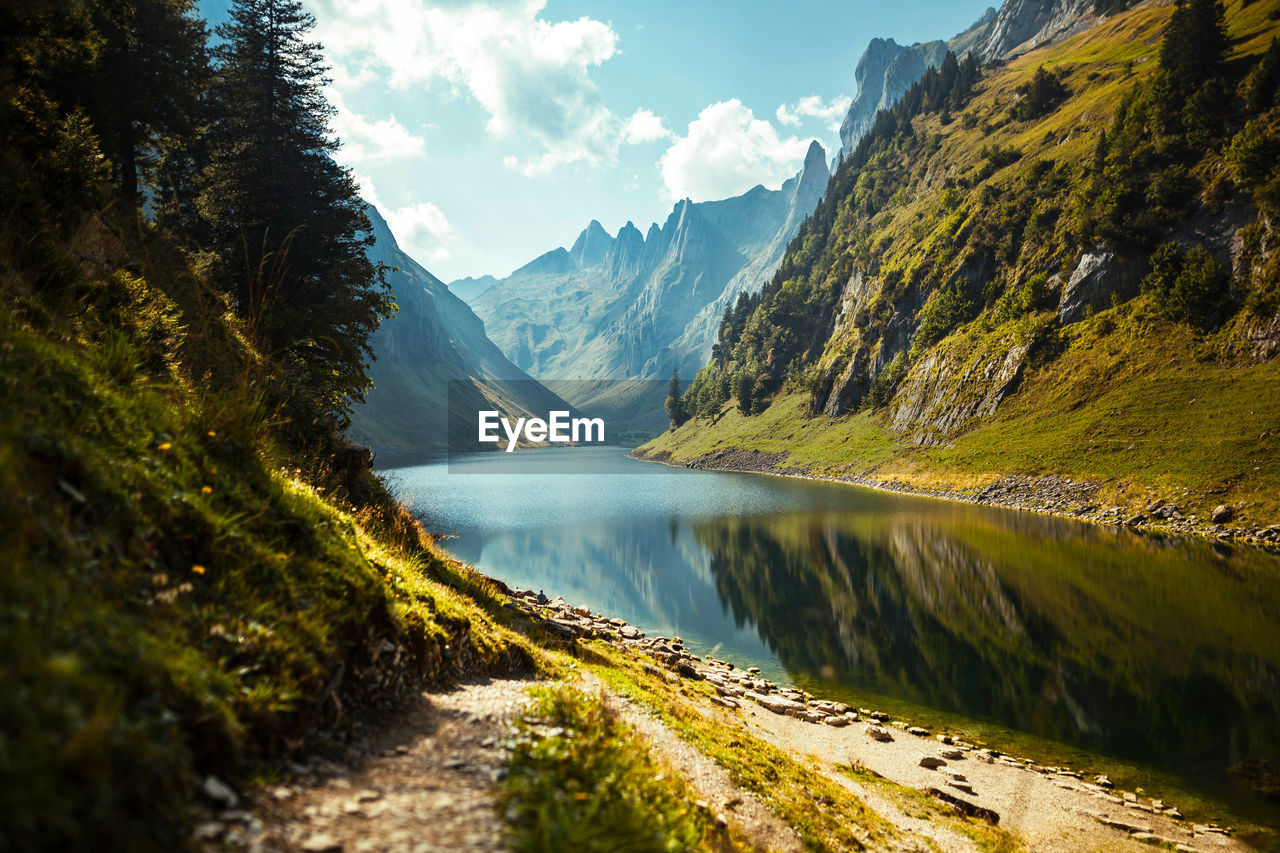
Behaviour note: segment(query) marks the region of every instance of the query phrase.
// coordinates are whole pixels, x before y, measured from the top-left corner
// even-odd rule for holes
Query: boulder
[[[1084,319],[1090,309],[1100,311],[1111,307],[1113,296],[1122,301],[1137,296],[1140,271],[1136,265],[1124,261],[1112,252],[1099,249],[1084,254],[1061,291],[1058,309],[1059,324],[1066,325]]]
[[[781,696],[754,692],[749,692],[746,696],[772,712],[778,714],[792,716],[804,710],[805,706],[800,703]]]
[[[879,742],[890,742],[895,740],[888,730],[879,725],[871,724],[866,727],[865,732],[870,737]]]
[[[1233,508],[1227,505],[1219,505],[1212,510],[1210,517],[1211,522],[1217,524],[1226,523],[1232,520],[1234,516],[1234,512]]]
[[[926,754],[921,756],[918,761],[919,766],[927,768],[936,768],[945,766],[946,762],[942,759],[936,756]]]

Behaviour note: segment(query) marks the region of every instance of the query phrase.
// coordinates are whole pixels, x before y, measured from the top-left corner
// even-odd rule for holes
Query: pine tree
[[[137,204],[139,185],[139,160],[155,149],[161,136],[167,136],[171,145],[196,134],[192,120],[210,76],[205,22],[196,16],[193,0],[134,0],[130,3],[97,4],[94,11],[95,25],[103,39],[93,110],[97,128],[108,154],[115,160],[120,197],[130,208]]]
[[[1274,102],[1277,89],[1280,85],[1280,38],[1273,37],[1269,47],[1250,78],[1247,93],[1247,104],[1249,109],[1256,112],[1261,112],[1271,107]]]
[[[670,422],[670,428],[674,430],[686,422],[689,417],[683,397],[678,369],[674,369],[669,384],[669,390],[665,405]]]
[[[365,371],[371,333],[394,308],[388,287],[365,253],[373,238],[351,174],[331,159],[337,146],[328,129],[333,110],[321,93],[327,79],[319,45],[305,40],[315,22],[297,0],[235,0],[230,21],[217,30],[222,42],[214,51],[218,64],[213,91],[216,120],[209,134],[209,164],[202,177],[199,209],[221,261],[220,274],[257,344],[288,368],[290,381],[325,410],[345,412],[371,385]]]
[[[1221,75],[1229,43],[1225,27],[1225,13],[1221,0],[1179,0],[1161,42],[1159,61],[1175,93],[1185,99],[1209,81]]]

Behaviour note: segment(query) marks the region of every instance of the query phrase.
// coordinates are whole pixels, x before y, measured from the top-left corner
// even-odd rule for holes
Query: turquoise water
[[[563,448],[420,465],[386,471],[393,485],[432,531],[453,536],[444,543],[451,553],[515,587],[533,588],[626,620],[651,633],[682,636],[693,649],[762,668],[773,679],[1014,744],[1022,753],[1104,768],[1140,784],[1160,784],[1204,801],[1189,807],[1280,824],[1274,801],[1261,798],[1241,767],[1273,767],[1280,756],[1280,559],[1268,553],[1214,542],[1164,537],[1021,512],[883,493],[844,485],[765,476],[666,468],[632,460],[617,448]]]

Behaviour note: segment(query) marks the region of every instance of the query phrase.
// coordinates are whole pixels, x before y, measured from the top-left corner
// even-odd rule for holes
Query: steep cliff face
[[[1011,54],[1024,52],[1070,36],[1091,26],[1097,19],[1094,0],[1006,0],[984,37],[975,46],[975,53],[985,61],[1007,57]]]
[[[365,403],[354,408],[351,433],[387,457],[397,453],[444,450],[451,418],[458,429],[471,427],[475,409],[488,400],[488,406],[516,415],[567,408],[566,404],[509,361],[485,333],[484,324],[464,302],[401,249],[385,220],[372,205],[367,208],[375,239],[368,256],[385,266],[400,311],[381,325],[373,340],[375,360],[369,372],[375,386]],[[455,387],[454,411],[450,411],[449,382],[464,383]]]
[[[777,191],[758,186],[738,197],[710,202],[679,201],[662,225],[653,224],[644,236],[630,221],[612,237],[594,219],[568,250],[561,248],[546,253],[480,293],[471,303],[495,343],[520,367],[535,376],[553,379],[666,378],[674,367],[690,375],[707,361],[724,305],[745,290],[758,289],[773,272],[797,229],[821,198],[829,178],[824,149],[816,141],[809,147],[803,169]]]
[[[938,66],[949,50],[961,58],[971,53],[981,62],[1003,59],[1066,38],[1087,28],[1098,20],[1094,0],[1006,0],[998,10],[989,7],[969,28],[950,39],[900,46],[891,39],[873,38],[859,60],[855,72],[857,91],[840,129],[842,159],[873,126],[877,112],[892,107],[929,68]]]
[[[878,112],[893,106],[927,70],[940,64],[949,50],[962,56],[988,39],[992,22],[997,16],[995,8],[988,8],[972,26],[948,41],[939,40],[907,46],[898,45],[893,39],[873,38],[855,68],[856,93],[840,128],[840,136],[842,145],[841,158],[856,147],[857,143],[873,126]]]

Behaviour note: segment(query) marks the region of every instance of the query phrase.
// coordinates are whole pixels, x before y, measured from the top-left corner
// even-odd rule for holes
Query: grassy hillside
[[[837,170],[823,202],[789,249],[783,268],[761,295],[725,315],[715,361],[690,384],[685,401],[694,419],[645,447],[684,462],[725,447],[789,453],[785,466],[827,475],[853,474],[925,487],[970,488],[1009,474],[1057,474],[1104,483],[1103,495],[1138,508],[1157,495],[1203,517],[1216,504],[1232,503],[1247,521],[1266,523],[1280,519],[1276,433],[1280,421],[1276,341],[1280,328],[1280,257],[1274,251],[1277,126],[1275,88],[1280,2],[1226,2],[1227,48],[1219,74],[1188,95],[1177,95],[1160,55],[1175,7],[1150,1],[1108,18],[1089,31],[974,74],[962,63],[929,74]],[[1081,260],[1100,264],[1099,291],[1090,294]]]
[[[489,582],[439,559],[368,469],[343,466],[343,445],[331,429],[282,422],[257,356],[219,296],[163,237],[85,215],[67,248],[37,234],[22,252],[7,246],[0,314],[0,582],[0,802],[0,848],[172,850],[186,846],[189,801],[206,773],[234,783],[264,772],[288,755],[346,737],[363,709],[459,672],[526,670],[533,664],[523,640],[501,627]],[[33,245],[44,255],[31,264]]]

